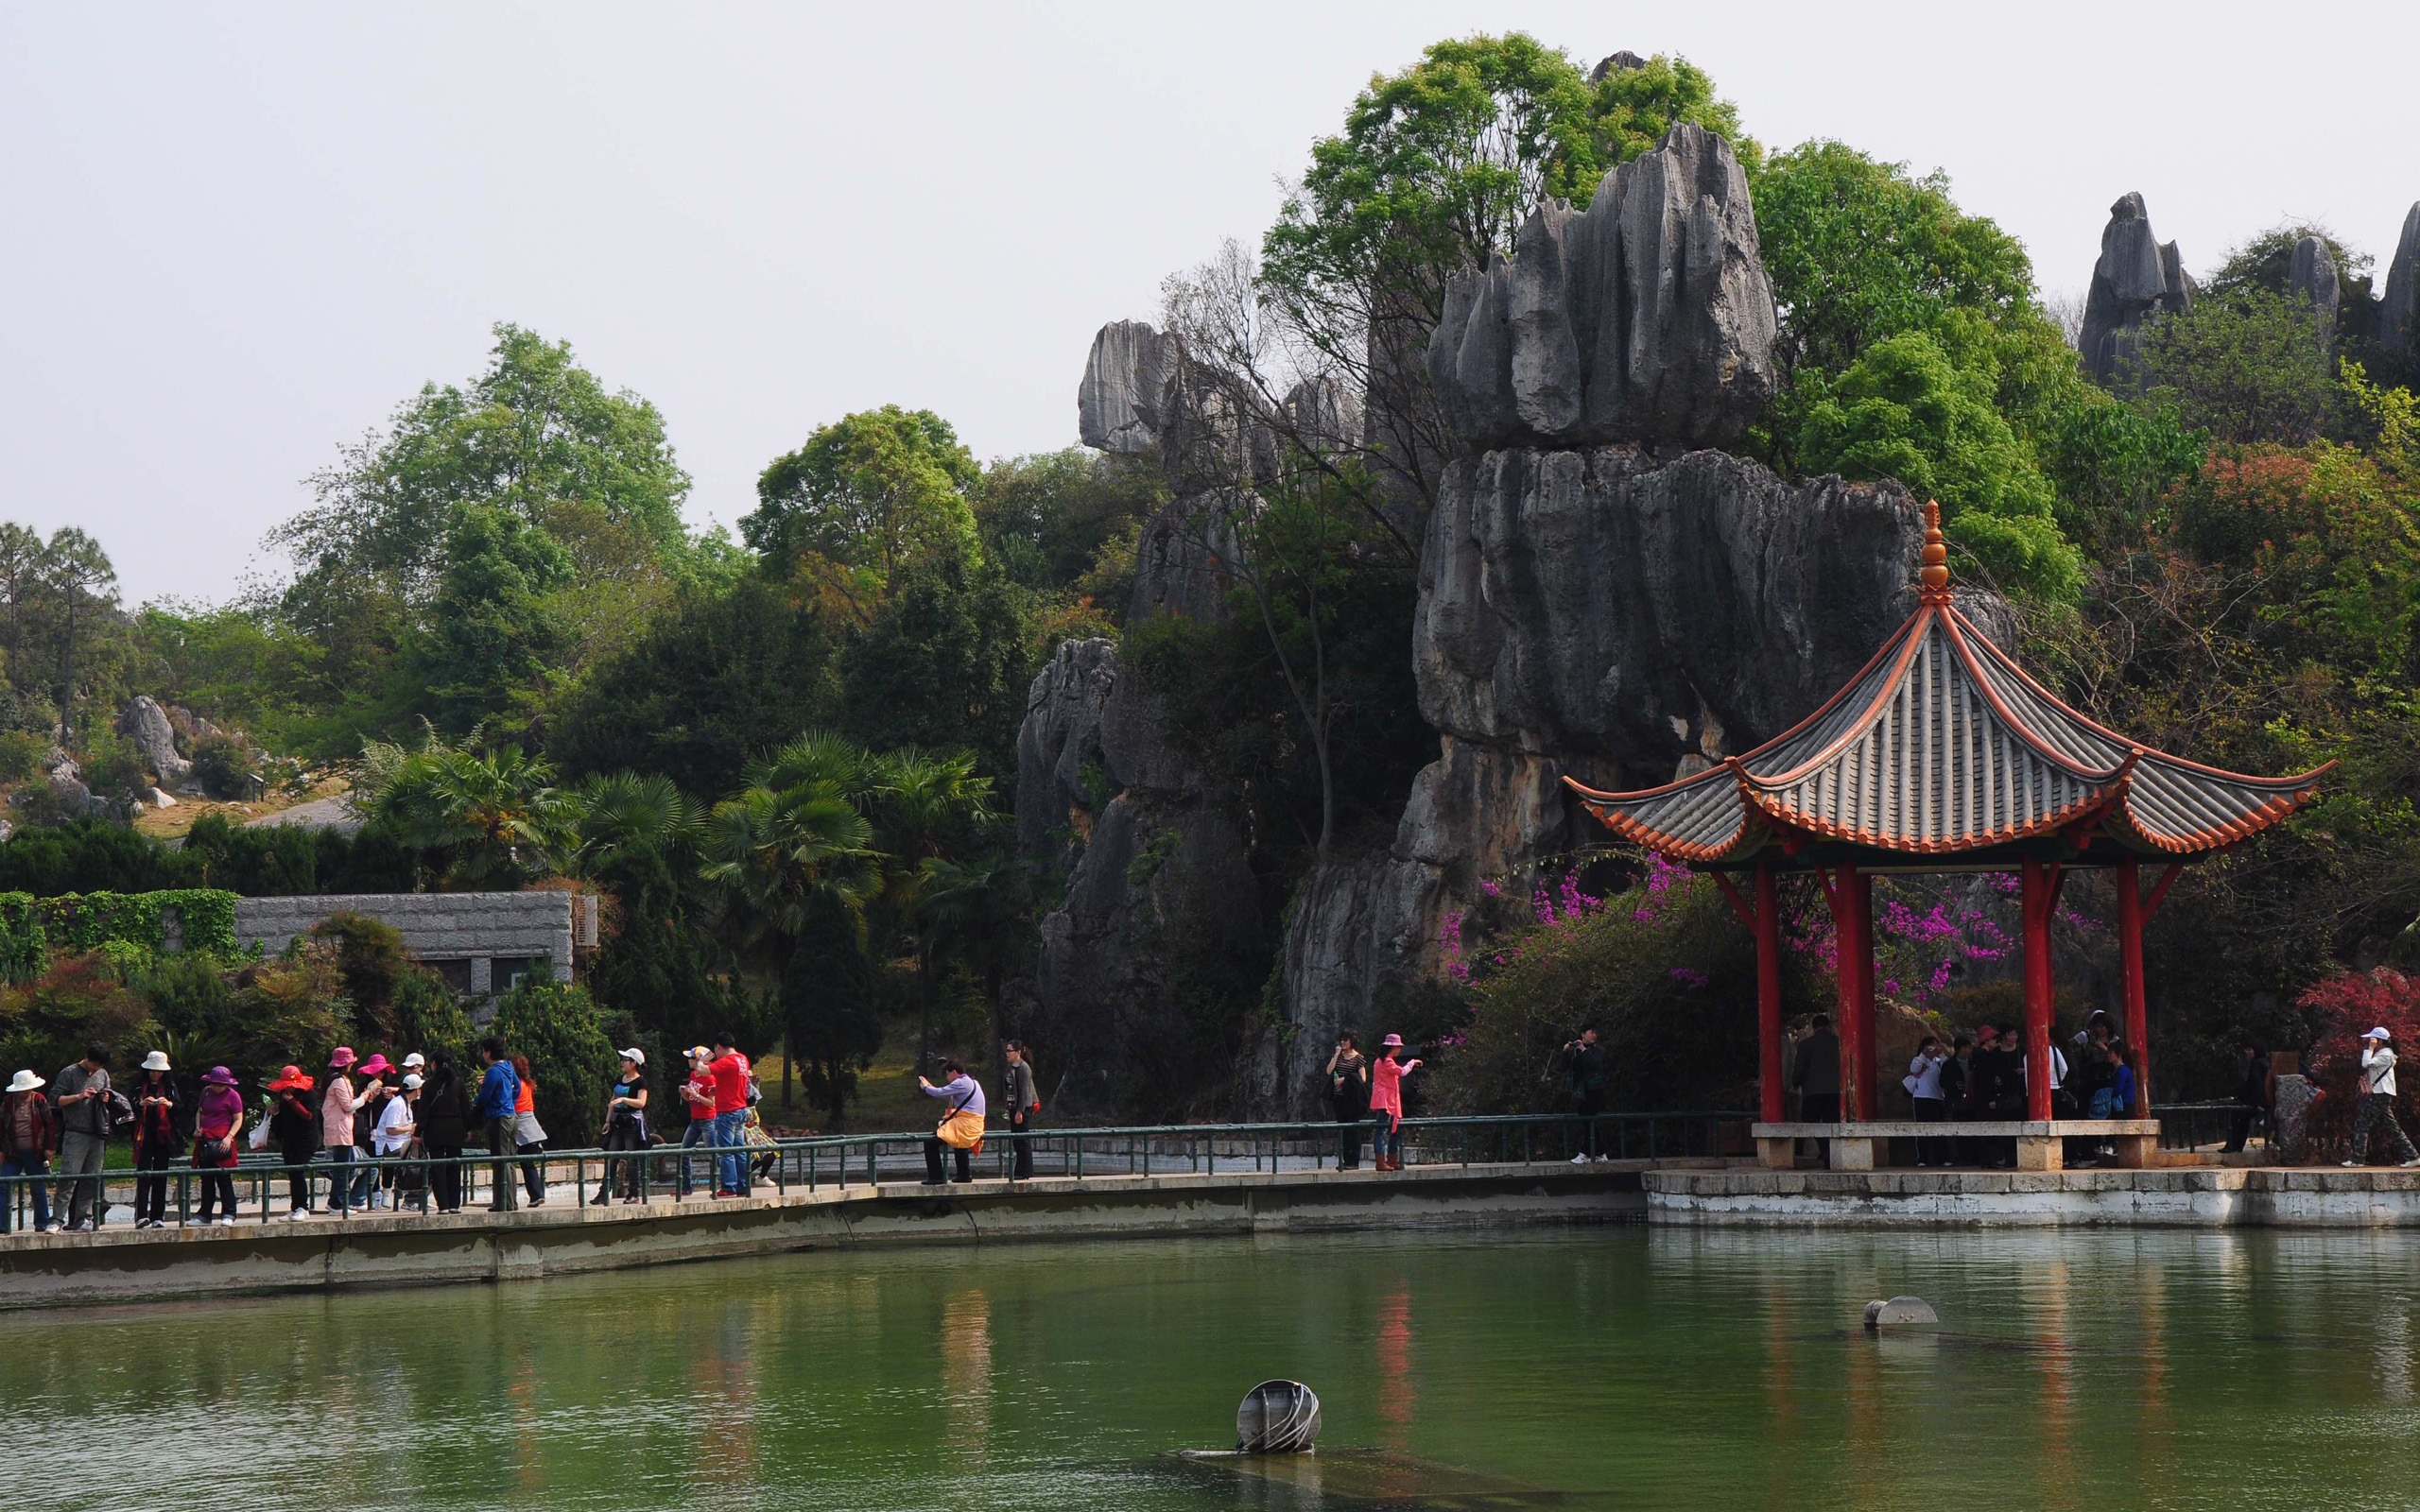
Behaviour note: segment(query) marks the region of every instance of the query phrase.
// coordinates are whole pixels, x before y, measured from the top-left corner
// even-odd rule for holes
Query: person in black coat
[[[2243,1152],[2256,1119],[2266,1116],[2270,1109],[2271,1091],[2270,1075],[2272,1063],[2269,1055],[2257,1041],[2247,1040],[2240,1045],[2244,1055],[2242,1077],[2236,1093],[2238,1107],[2224,1152]]]
[[[448,1051],[436,1052],[415,1112],[416,1128],[429,1161],[428,1179],[439,1213],[461,1211],[463,1167],[451,1163],[461,1156],[468,1136],[469,1119],[465,1087]]]

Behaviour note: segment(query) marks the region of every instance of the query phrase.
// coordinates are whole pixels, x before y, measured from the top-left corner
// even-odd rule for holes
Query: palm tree
[[[987,851],[961,862],[935,856],[922,862],[915,912],[921,957],[954,957],[967,963],[982,975],[995,1045],[1004,1038],[999,1017],[1002,982],[1012,953],[1026,937],[1033,871],[1030,864],[1011,850]]]
[[[554,785],[552,765],[510,744],[487,753],[445,744],[431,729],[418,750],[369,742],[355,781],[356,805],[372,816],[388,819],[404,844],[440,858],[439,882],[448,887],[513,886],[549,869],[578,846],[577,807],[568,794]]]
[[[970,749],[935,754],[908,747],[875,758],[873,804],[882,849],[890,859],[884,895],[896,928],[913,953],[919,1012],[918,1063],[922,1070],[929,1054],[929,1034],[938,987],[937,963],[949,936],[925,909],[923,900],[929,882],[928,864],[970,851],[981,843],[995,816],[991,806],[992,779],[976,775],[976,756]]]

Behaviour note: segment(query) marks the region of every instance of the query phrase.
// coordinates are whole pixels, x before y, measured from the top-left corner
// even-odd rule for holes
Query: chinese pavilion
[[[2233,774],[2142,747],[2068,708],[1991,641],[1953,603],[1937,505],[1927,504],[1918,608],[1848,684],[1800,724],[1752,750],[1673,783],[1636,792],[1604,793],[1565,779],[1586,808],[1616,834],[1712,876],[1757,940],[1761,1120],[1775,1125],[1784,1117],[1777,876],[1807,871],[1817,878],[1836,922],[1844,1119],[1876,1118],[1872,882],[1877,873],[2014,871],[2021,880],[2026,1064],[2046,1064],[2052,1011],[2050,926],[2064,877],[2079,868],[2116,871],[2125,1040],[2137,1053],[2138,1108],[2151,1106],[2141,931],[2186,863],[2217,852],[2277,822],[2311,799],[2329,766],[2285,778]],[[2029,1119],[2051,1118],[2049,1078],[2028,1075]],[[2163,868],[2148,898],[2139,873],[2146,863]]]

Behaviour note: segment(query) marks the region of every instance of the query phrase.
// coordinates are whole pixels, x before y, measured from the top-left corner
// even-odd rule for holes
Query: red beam
[[[1757,915],[1729,877],[1722,872],[1709,872],[1712,879],[1743,924],[1761,937],[1761,929]],[[1765,864],[1759,862],[1760,875],[1766,868]]]
[[[2155,885],[2150,897],[2143,905],[2143,917],[2146,921],[2157,912],[2169,891],[2184,869],[2181,864],[2171,863],[2166,867],[2159,882]],[[2129,861],[2128,865],[2131,868],[2135,864]]]

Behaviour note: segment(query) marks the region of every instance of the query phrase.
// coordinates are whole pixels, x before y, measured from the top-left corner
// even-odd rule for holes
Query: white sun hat
[[[46,1085],[46,1081],[29,1069],[24,1069],[15,1074],[7,1090],[9,1094],[32,1091]]]
[[[2382,1026],[2377,1026],[2368,1031],[2360,1038],[2364,1040],[2392,1040],[2392,1036],[2389,1030]]]
[[[146,1072],[166,1072],[171,1069],[168,1057],[164,1052],[160,1050],[153,1050],[145,1057],[140,1069]]]

